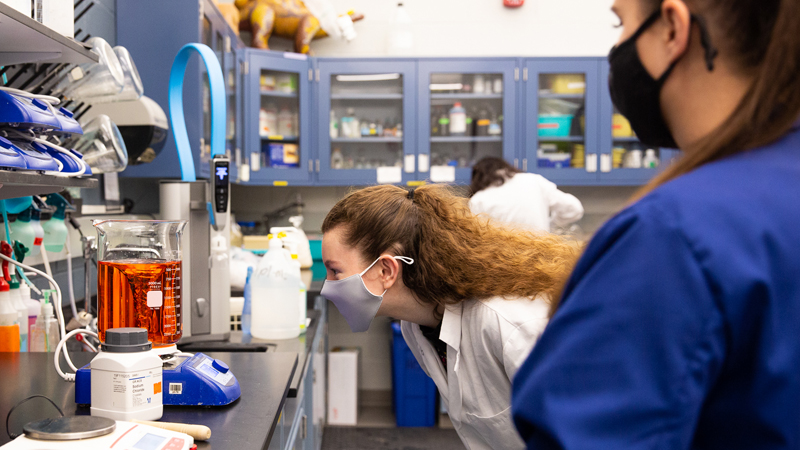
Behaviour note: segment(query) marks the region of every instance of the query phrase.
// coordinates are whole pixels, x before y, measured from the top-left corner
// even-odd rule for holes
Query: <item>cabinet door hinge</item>
[[[515,81],[519,81],[519,68],[515,68],[514,71],[514,77]]]
[[[528,81],[528,68],[524,68],[523,71],[523,81]]]

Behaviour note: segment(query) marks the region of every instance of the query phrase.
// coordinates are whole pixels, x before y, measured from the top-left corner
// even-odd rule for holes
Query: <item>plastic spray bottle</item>
[[[46,198],[46,203],[56,209],[51,219],[43,224],[44,234],[43,245],[45,246],[45,250],[49,252],[62,252],[66,241],[68,231],[64,221],[67,209],[74,210],[71,204],[65,198],[58,194],[49,194]]]
[[[31,344],[30,349],[31,352],[53,352],[58,344],[59,340],[59,330],[58,323],[53,314],[53,306],[50,300],[52,290],[43,290],[44,298],[41,304],[41,312],[31,330],[30,337]]]
[[[33,226],[31,223],[32,207],[29,207],[17,215],[17,219],[9,224],[11,239],[19,242],[27,248],[31,249],[34,243],[35,237],[35,231]]]
[[[32,255],[39,255],[41,250],[41,246],[43,242],[44,234],[44,230],[41,224],[41,220],[42,210],[37,206],[37,200],[43,203],[38,197],[34,197],[34,204],[31,208],[31,218],[30,222],[31,226],[34,231],[34,241],[27,254]]]
[[[19,314],[12,304],[9,291],[10,287],[3,277],[0,277],[0,352],[19,352],[20,348],[20,335],[18,318]]]
[[[251,334],[251,328],[252,318],[251,309],[252,295],[251,280],[254,268],[252,267],[248,267],[244,291],[244,299],[243,310],[241,318],[241,329],[244,334]]]
[[[18,313],[18,321],[20,336],[20,351],[24,352],[27,351],[28,330],[27,326],[28,310],[26,305],[22,302],[20,292],[20,283],[15,272],[16,266],[4,260],[2,264],[3,278],[8,282],[10,289],[9,293],[12,304]],[[12,257],[12,246],[3,240],[0,244],[0,252],[4,255],[10,258]]]
[[[26,305],[27,311],[25,323],[21,323],[20,326],[24,326],[26,328],[28,337],[27,344],[27,351],[30,351],[30,340],[31,330],[41,310],[41,306],[39,300],[32,299],[31,294],[31,289],[25,282],[21,282],[19,291],[22,303]]]

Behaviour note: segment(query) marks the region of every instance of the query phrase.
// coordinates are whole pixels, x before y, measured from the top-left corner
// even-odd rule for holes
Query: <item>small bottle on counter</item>
[[[251,327],[252,319],[251,308],[252,296],[251,279],[253,272],[253,267],[248,267],[244,291],[244,300],[241,318],[241,329],[244,334],[251,334]]]

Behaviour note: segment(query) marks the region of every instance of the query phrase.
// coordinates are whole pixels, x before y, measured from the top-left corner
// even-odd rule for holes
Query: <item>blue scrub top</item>
[[[513,382],[512,409],[516,426],[530,449],[800,449],[800,132],[794,130],[777,143],[706,165],[662,186],[609,221],[591,241],[567,285],[562,304]]]

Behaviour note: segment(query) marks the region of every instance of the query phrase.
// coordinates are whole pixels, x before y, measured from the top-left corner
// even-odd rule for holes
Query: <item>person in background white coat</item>
[[[482,159],[473,166],[470,186],[472,194],[469,203],[470,208],[474,214],[484,214],[495,220],[537,230],[549,232],[552,225],[563,227],[581,219],[584,212],[581,202],[573,195],[560,191],[555,184],[540,175],[521,172],[501,158],[488,157]]]
[[[442,185],[423,186],[409,192],[400,187],[386,185],[371,187],[353,192],[334,206],[323,222],[322,257],[328,273],[321,294],[333,302],[355,332],[366,331],[376,314],[400,319],[403,336],[423,370],[433,379],[459,436],[468,450],[522,450],[525,446],[511,422],[510,409],[511,380],[547,325],[550,300],[570,271],[579,249],[562,237],[497,226],[470,212],[465,198],[455,195]]]

